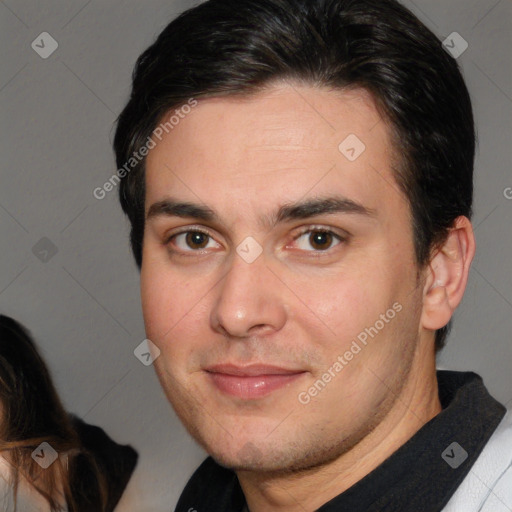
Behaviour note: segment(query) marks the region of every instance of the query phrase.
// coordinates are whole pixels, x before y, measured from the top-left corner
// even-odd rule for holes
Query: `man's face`
[[[177,414],[192,435],[222,464],[236,468],[268,470],[309,467],[337,457],[369,433],[393,407],[418,359],[422,290],[418,284],[409,207],[395,182],[391,168],[391,144],[387,127],[379,116],[370,95],[364,91],[338,92],[281,84],[249,98],[205,98],[152,148],[146,162],[146,220],[141,277],[142,304],[147,335],[162,351],[154,364],[162,385]],[[330,198],[340,199],[335,209],[287,209],[278,214],[281,207]],[[181,217],[172,203],[192,203],[215,214],[209,219],[200,218],[191,208]]]

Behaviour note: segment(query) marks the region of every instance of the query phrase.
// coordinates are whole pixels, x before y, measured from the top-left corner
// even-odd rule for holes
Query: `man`
[[[443,347],[453,313],[462,299],[475,249],[471,219],[474,130],[470,98],[455,61],[442,47],[440,41],[405,8],[391,0],[209,0],[175,19],[137,61],[131,98],[119,118],[114,144],[119,172],[121,205],[131,221],[131,245],[141,273],[142,304],[147,336],[160,351],[154,365],[166,395],[190,434],[211,455],[192,476],[177,505],[177,511],[367,511],[510,510],[512,431],[510,413],[489,395],[478,374],[435,370],[435,354]]]

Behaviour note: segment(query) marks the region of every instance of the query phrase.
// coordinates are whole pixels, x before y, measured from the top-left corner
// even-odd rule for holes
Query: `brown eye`
[[[332,233],[324,231],[317,231],[312,233],[311,231],[309,239],[311,246],[319,250],[326,250],[331,246],[333,239]]]
[[[196,252],[201,253],[202,249],[218,248],[219,246],[209,234],[205,232],[195,229],[197,230],[188,230],[176,233],[169,237],[166,243],[170,251],[177,253],[194,253]]]
[[[186,233],[185,241],[187,245],[191,248],[203,248],[207,245],[209,236],[204,233],[196,231],[190,231]]]
[[[309,252],[315,253],[316,252],[324,252],[336,246],[345,241],[345,238],[337,234],[330,230],[317,228],[315,229],[310,228],[296,237],[295,242],[299,249]]]

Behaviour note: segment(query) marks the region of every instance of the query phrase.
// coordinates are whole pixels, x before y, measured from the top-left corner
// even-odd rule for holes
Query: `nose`
[[[231,259],[227,272],[217,287],[215,286],[216,294],[211,314],[211,323],[214,330],[228,336],[239,337],[263,336],[281,329],[285,323],[287,315],[283,284],[270,269],[265,262],[264,253],[259,256],[255,261],[248,263],[236,253]]]

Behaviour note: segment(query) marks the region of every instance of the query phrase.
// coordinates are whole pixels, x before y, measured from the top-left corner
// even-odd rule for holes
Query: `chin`
[[[215,459],[217,463],[224,467],[237,471],[260,472],[280,472],[286,469],[286,464],[283,465],[283,461],[279,459],[279,454],[276,458],[276,453],[270,454],[265,451],[260,451],[257,446],[248,441],[237,453],[229,453],[216,450],[208,452]]]

